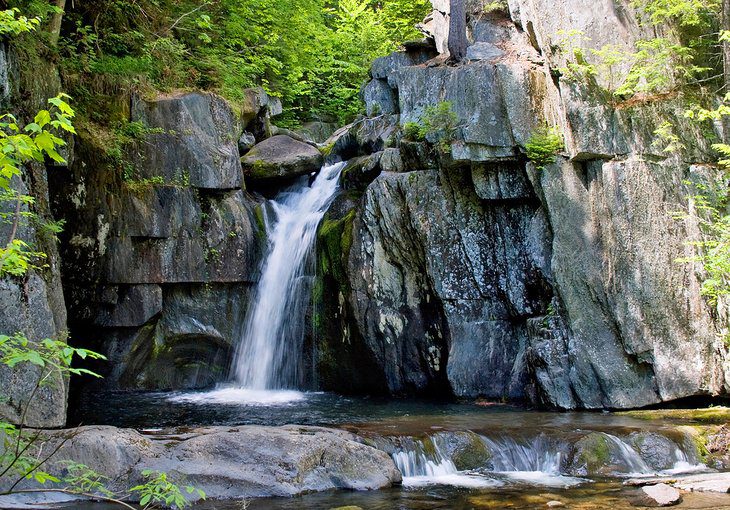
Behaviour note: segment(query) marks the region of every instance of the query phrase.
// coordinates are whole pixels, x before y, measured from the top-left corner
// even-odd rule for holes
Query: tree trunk
[[[62,22],[66,4],[66,0],[55,0],[55,6],[60,10],[54,14],[51,20],[49,29],[50,33],[50,42],[53,47],[57,46],[60,36]]]
[[[450,17],[449,26],[448,49],[452,60],[459,61],[465,58],[467,46],[466,21],[466,0],[450,0]],[[730,0],[723,0],[729,2]]]
[[[730,94],[730,41],[723,41],[722,45],[723,61],[724,91],[723,91],[724,95]],[[723,0],[722,7],[722,15],[721,30],[724,32],[730,31],[730,0]],[[723,138],[723,143],[727,144],[730,143],[730,116],[726,116],[722,118]]]

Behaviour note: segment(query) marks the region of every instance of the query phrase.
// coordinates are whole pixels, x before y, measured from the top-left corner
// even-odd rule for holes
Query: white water
[[[529,440],[518,440],[507,437],[496,439],[480,437],[493,457],[489,458],[489,465],[473,467],[478,471],[459,471],[450,457],[446,453],[448,449],[446,439],[437,435],[430,438],[434,452],[427,454],[423,442],[417,442],[415,447],[394,453],[392,458],[403,476],[404,486],[449,485],[472,488],[501,486],[505,484],[523,484],[548,487],[571,487],[590,481],[566,474],[564,464],[571,446],[553,441],[542,435]],[[660,472],[653,470],[630,445],[618,437],[604,433],[616,462],[614,476],[623,477],[634,477],[684,473],[706,470],[706,465],[693,465],[678,445],[673,453],[676,461],[672,469]]]
[[[311,272],[307,273],[318,226],[336,193],[340,174],[345,163],[324,166],[311,186],[302,184],[278,195],[271,203],[274,218],[273,227],[269,229],[269,250],[264,263],[260,280],[251,306],[248,311],[242,339],[239,343],[232,368],[232,375],[239,390],[237,395],[245,401],[278,403],[287,398],[298,399],[297,394],[292,392],[261,394],[265,390],[280,390],[298,388],[301,384],[301,361],[306,309],[310,292]],[[221,395],[226,401],[237,394],[230,392]]]
[[[581,484],[587,480],[566,475],[561,470],[564,454],[562,445],[556,444],[544,436],[540,435],[530,440],[522,442],[511,438],[491,439],[485,437],[481,438],[493,455],[491,461],[493,474],[516,482],[549,487],[569,487]]]
[[[393,454],[393,460],[403,476],[403,485],[407,487],[416,487],[428,485],[448,485],[467,488],[484,488],[502,486],[501,482],[475,474],[458,471],[453,461],[444,454],[437,438],[433,438],[435,454],[430,457],[424,453],[422,443],[418,445],[417,451],[401,451]]]

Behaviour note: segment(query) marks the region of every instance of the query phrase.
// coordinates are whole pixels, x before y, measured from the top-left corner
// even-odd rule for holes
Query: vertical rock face
[[[49,338],[65,340],[67,334],[66,309],[61,285],[60,260],[56,244],[52,237],[29,224],[20,226],[17,237],[47,255],[43,262],[48,266],[42,269],[31,269],[23,278],[7,277],[0,280],[0,334],[9,335],[21,333],[34,342]],[[67,381],[58,374],[51,375],[47,384],[37,390],[28,406],[29,398],[43,374],[33,367],[24,365],[12,370],[0,365],[0,419],[20,423],[26,405],[25,425],[36,427],[63,427],[66,421]],[[17,65],[18,57],[13,48],[3,42],[0,46],[0,104],[3,112],[34,112],[47,107],[46,99],[56,96],[61,90],[60,78],[54,66],[47,64],[31,73],[21,73]],[[23,169],[23,176],[11,184],[18,192],[32,196],[35,200],[32,211],[45,221],[52,220],[49,204],[48,187],[49,175],[65,172],[65,168],[33,164]],[[10,235],[11,225],[1,222],[0,227],[0,243],[6,244]],[[4,212],[13,212],[15,203],[3,203]],[[73,144],[63,154],[70,161],[73,157]]]
[[[239,338],[243,318],[265,245],[262,202],[245,191],[237,144],[245,130],[265,126],[269,105],[259,98],[251,103],[255,113],[239,118],[224,100],[212,94],[195,93],[161,97],[151,102],[132,97],[130,121],[142,134],[123,147],[122,168],[100,155],[93,133],[82,133],[78,145],[79,158],[67,178],[56,183],[55,207],[69,219],[64,242],[65,288],[69,303],[72,332],[76,341],[106,354],[110,361],[98,369],[105,374],[104,385],[113,388],[173,389],[205,387],[226,378],[232,351]]]
[[[511,15],[474,16],[470,23],[470,61],[457,67],[421,63],[414,55],[395,54],[374,63],[367,109],[385,111],[400,123],[419,122],[427,107],[448,100],[459,124],[447,155],[426,143],[401,140],[397,133],[380,156],[380,171],[340,200],[341,244],[332,243],[330,230],[321,232],[327,248],[320,251],[322,283],[338,290],[320,295],[321,309],[336,311],[319,333],[322,353],[339,353],[339,373],[357,372],[358,362],[367,361],[372,379],[353,377],[360,392],[386,388],[391,393],[416,393],[436,388],[462,396],[520,399],[563,408],[621,408],[638,407],[690,396],[725,394],[728,388],[723,364],[728,352],[718,335],[711,310],[700,293],[699,267],[678,261],[695,255],[690,241],[702,236],[686,204],[693,187],[686,182],[713,179],[713,169],[693,163],[710,160],[709,146],[697,126],[683,119],[681,102],[669,99],[645,105],[609,105],[596,90],[551,77],[551,69],[563,65],[551,51],[560,30],[583,29],[596,39],[620,36],[618,43],[630,46],[641,31],[629,11],[612,1],[588,5],[567,1],[539,9],[535,2],[510,2]],[[561,127],[567,147],[556,163],[539,170],[524,156],[524,145],[544,122]],[[657,125],[673,119],[687,149],[683,154],[668,156],[654,134]],[[343,378],[333,371],[323,384],[336,388]],[[579,17],[553,16],[554,10],[580,13]],[[431,19],[432,33],[438,41],[437,12]],[[689,211],[688,219],[677,220],[673,212]]]

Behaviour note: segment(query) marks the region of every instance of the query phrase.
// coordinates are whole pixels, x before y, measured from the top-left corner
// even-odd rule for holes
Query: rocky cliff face
[[[56,241],[35,224],[26,224],[19,229],[17,237],[47,254],[43,269],[31,270],[22,278],[9,277],[0,279],[0,334],[6,335],[23,334],[33,342],[49,338],[64,340],[67,334],[67,313],[61,283],[61,264]],[[61,82],[57,69],[49,63],[42,63],[31,73],[21,68],[22,56],[16,49],[4,42],[0,42],[0,104],[3,112],[12,111],[22,122],[31,119],[38,110],[47,108],[47,99],[56,96],[61,90]],[[3,397],[0,401],[0,417],[19,424],[30,395],[42,375],[35,368],[25,366],[13,371],[3,365],[0,369],[0,385]],[[37,427],[61,427],[66,423],[67,382],[60,376],[51,376],[52,383],[38,389],[25,417],[26,425]],[[66,172],[65,168],[31,163],[25,169],[22,177],[11,184],[15,189],[34,198],[33,211],[43,221],[52,219],[49,203],[49,178],[56,174]],[[7,243],[12,226],[2,221],[0,225],[0,239]],[[68,162],[73,160],[73,144],[63,152]],[[9,209],[14,209],[14,204],[4,204]]]
[[[558,11],[586,13],[584,17],[554,16],[557,7],[531,2],[510,2],[510,12],[473,15],[470,21],[472,43],[466,62],[451,67],[436,60],[424,63],[422,50],[395,54],[375,62],[365,93],[369,112],[382,112],[380,133],[389,133],[379,152],[369,158],[367,178],[356,182],[338,201],[320,230],[321,283],[319,332],[323,383],[330,388],[347,387],[365,392],[380,387],[394,393],[449,391],[461,396],[519,399],[564,408],[638,407],[695,395],[717,395],[728,391],[723,363],[728,351],[718,337],[711,310],[700,295],[697,267],[677,260],[694,255],[688,241],[701,235],[691,215],[685,220],[674,219],[673,212],[687,209],[688,181],[712,178],[708,145],[698,127],[682,119],[680,102],[670,99],[644,104],[611,104],[594,86],[580,87],[554,72],[563,63],[552,52],[559,29],[581,29],[600,47],[603,41],[631,45],[640,30],[629,10],[607,1],[580,6],[578,2],[559,2]],[[449,100],[460,124],[448,154],[440,153],[429,144],[403,140],[396,127],[419,121],[426,107]],[[561,127],[567,147],[556,163],[540,170],[526,159],[523,146],[544,122]],[[656,140],[655,128],[667,119],[678,123],[687,151],[670,157]],[[434,2],[437,9],[428,26],[438,48],[444,45],[448,12]],[[368,376],[349,377],[364,362]]]
[[[145,100],[135,97],[121,109],[127,124],[141,131],[121,147],[121,161],[110,162],[93,127],[82,133],[78,144],[79,158],[69,174],[55,184],[55,208],[68,221],[64,243],[65,285],[75,341],[105,353],[111,361],[98,369],[105,374],[104,386],[114,388],[172,389],[204,387],[226,378],[232,351],[238,340],[253,283],[256,279],[265,242],[262,201],[245,191],[238,144],[246,127],[263,135],[272,104],[262,90],[251,91],[250,110],[236,115],[224,100],[212,94],[195,93],[174,95]]]

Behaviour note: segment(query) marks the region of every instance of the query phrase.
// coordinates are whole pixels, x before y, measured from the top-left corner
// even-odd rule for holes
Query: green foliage
[[[459,121],[458,117],[452,108],[452,102],[445,101],[434,105],[430,105],[426,107],[418,122],[411,121],[404,124],[403,129],[403,134],[406,140],[415,141],[429,141],[436,144],[442,152],[448,152],[459,128]]]
[[[150,470],[145,470],[142,473],[146,481],[145,483],[131,488],[130,493],[136,493],[140,498],[140,505],[144,508],[151,508],[155,505],[163,505],[166,507],[174,507],[178,509],[183,509],[189,506],[190,504],[178,486],[170,481],[167,474]],[[206,496],[204,492],[191,486],[183,487],[188,494],[196,494],[200,498],[205,499]]]
[[[112,498],[114,495],[106,486],[110,479],[109,478],[94,471],[86,465],[71,461],[65,461],[60,464],[64,467],[66,474],[63,478],[63,482],[66,486],[66,490],[71,493],[78,494],[97,494]]]
[[[2,11],[0,11],[0,35],[9,36],[17,36],[23,33],[34,31],[40,24],[41,19],[37,17],[29,18],[19,15],[19,10],[15,8]]]
[[[564,148],[563,138],[562,134],[557,126],[552,127],[545,125],[535,131],[527,142],[525,147],[528,159],[533,162],[538,170],[542,170],[545,166],[555,163],[557,154]]]
[[[681,139],[676,135],[674,127],[670,122],[664,122],[653,132],[656,137],[653,143],[654,146],[659,146],[662,152],[669,154],[680,152],[684,149],[684,145],[681,143]]]
[[[409,121],[404,124],[403,129],[404,139],[411,141],[425,141],[426,134],[425,131],[425,127],[421,124],[417,122]]]
[[[701,292],[709,300],[710,304],[716,305],[721,298],[730,295],[730,216],[727,212],[727,204],[728,198],[726,189],[720,190],[717,185],[695,184],[698,193],[691,198],[697,213],[696,218],[705,236],[704,240],[689,243],[697,248],[697,256],[679,259],[679,262],[701,263],[706,274],[703,278]],[[680,215],[681,219],[687,215]]]
[[[444,101],[437,104],[428,106],[425,110],[421,120],[424,128],[425,137],[436,142],[441,150],[446,153],[449,150],[459,128],[459,119],[452,107],[452,103],[448,101]]]
[[[206,3],[190,0],[141,0],[136,2],[101,0],[97,2],[78,2],[68,7],[60,49],[63,68],[69,82],[75,83],[74,93],[92,112],[96,96],[111,88],[155,89],[164,91],[192,88],[216,90],[232,101],[243,101],[245,88],[261,85],[272,95],[282,97],[286,112],[279,124],[293,125],[302,120],[325,118],[344,122],[362,111],[358,89],[366,79],[371,60],[396,49],[402,41],[419,36],[414,27],[430,10],[429,0],[337,0],[299,0],[293,3],[274,0],[221,0]]]
[[[651,25],[658,25],[669,22],[675,22],[682,26],[696,26],[705,24],[711,16],[717,13],[721,5],[720,0],[632,0],[631,5],[644,13]]]
[[[694,53],[692,49],[672,42],[664,38],[656,38],[651,40],[637,41],[637,52],[627,57],[632,63],[631,68],[622,85],[615,90],[615,95],[633,95],[639,93],[660,93],[668,90],[678,83],[686,83],[708,69],[693,65]]]
[[[10,479],[14,478],[10,491],[23,479],[32,479],[41,484],[61,481],[40,468],[51,457],[34,454],[31,448],[40,436],[38,432],[31,436],[23,435],[23,430],[25,415],[39,388],[56,384],[60,377],[66,377],[70,375],[88,375],[100,377],[87,369],[72,367],[73,358],[88,359],[105,359],[102,355],[85,349],[74,348],[61,341],[50,339],[34,342],[19,333],[14,335],[0,335],[0,364],[12,369],[24,366],[34,367],[38,374],[35,386],[25,402],[22,412],[21,424],[16,425],[5,422],[0,422],[3,446],[0,450],[0,478]]]
[[[45,255],[34,249],[26,242],[16,237],[19,227],[29,220],[35,220],[42,224],[38,216],[24,209],[34,204],[33,198],[14,189],[11,185],[12,181],[20,178],[22,165],[31,162],[44,162],[46,158],[60,164],[65,164],[65,160],[57,150],[67,144],[58,136],[61,132],[76,133],[72,123],[75,113],[66,101],[70,96],[62,94],[48,100],[51,109],[38,111],[31,123],[21,127],[17,119],[10,113],[0,116],[0,205],[2,209],[13,211],[0,213],[0,221],[11,225],[10,236],[4,247],[0,249],[0,275],[23,276],[29,269],[38,267],[37,263]],[[58,224],[48,225],[51,231],[57,230]]]
[[[496,1],[492,1],[484,4],[482,11],[487,14],[495,12],[508,11],[508,5],[506,0],[500,0]]]

